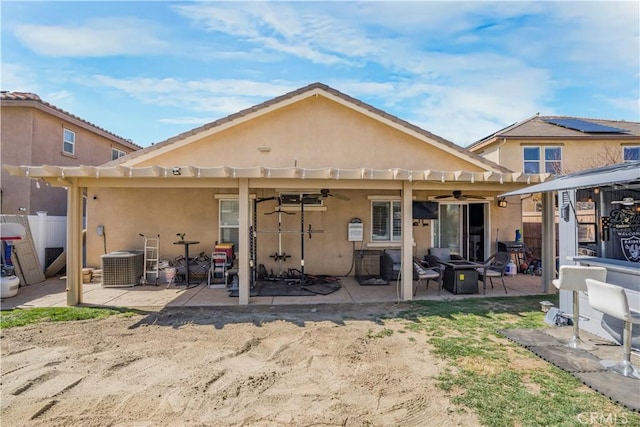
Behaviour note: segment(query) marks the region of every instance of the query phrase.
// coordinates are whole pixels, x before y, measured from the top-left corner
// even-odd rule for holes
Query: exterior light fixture
[[[182,175],[181,174],[181,168],[179,167],[174,167],[172,170],[172,174],[176,176]]]
[[[506,208],[508,203],[507,202],[505,198],[500,198],[497,203],[499,208]]]

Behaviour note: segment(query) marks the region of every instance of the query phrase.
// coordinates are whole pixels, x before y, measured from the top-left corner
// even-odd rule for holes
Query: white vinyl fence
[[[28,220],[40,264],[44,270],[46,265],[45,260],[46,248],[62,248],[66,251],[67,223],[67,216],[48,216],[46,212],[38,212],[38,215],[29,215]]]
[[[50,255],[66,250],[67,230],[67,216],[48,216],[46,212],[38,212],[38,215],[2,215],[2,222],[15,222],[22,223],[25,227],[28,226],[33,245],[27,246],[33,248],[30,252],[36,257],[43,272],[47,264],[46,255],[48,251]],[[54,261],[50,259],[49,262]]]

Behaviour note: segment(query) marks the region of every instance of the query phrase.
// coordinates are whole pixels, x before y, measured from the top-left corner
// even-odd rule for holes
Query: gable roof
[[[601,119],[585,118],[569,116],[544,116],[536,115],[522,121],[515,123],[500,130],[467,146],[468,150],[475,151],[497,140],[505,138],[516,138],[521,139],[525,138],[538,139],[542,138],[549,139],[557,138],[568,139],[628,139],[637,140],[640,136],[640,122],[621,121]],[[620,132],[597,132],[584,131],[556,124],[563,122],[572,122],[597,125],[618,129]]]
[[[134,150],[140,150],[142,147],[134,143],[130,139],[126,139],[116,134],[98,126],[92,123],[43,100],[36,94],[28,92],[20,92],[0,91],[0,100],[2,107],[18,106],[23,107],[27,106],[37,108],[53,115],[60,116],[68,121],[73,122],[91,131],[102,135]]]
[[[68,185],[68,178],[99,180],[106,178],[143,179],[161,179],[180,180],[184,185],[197,187],[199,179],[228,178],[317,180],[382,181],[417,181],[437,183],[491,183],[523,185],[544,181],[550,174],[528,174],[512,171],[408,122],[320,83],[314,83],[183,133],[156,144],[97,167],[83,165],[71,167],[46,165],[28,166],[2,165],[11,175],[45,179],[57,185]],[[427,144],[480,170],[442,169],[409,169],[398,167],[379,169],[365,165],[354,168],[346,168],[329,165],[317,168],[271,166],[266,164],[252,166],[179,164],[166,165],[166,157],[156,164],[153,160],[167,154],[216,134],[305,100],[312,97],[323,97],[392,129],[399,131],[419,142]]]
[[[166,152],[198,140],[206,136],[247,121],[312,96],[323,96],[338,102],[347,107],[357,111],[428,143],[438,147],[485,170],[508,173],[512,171],[504,167],[471,152],[443,138],[395,116],[343,93],[322,83],[316,82],[230,115],[185,132],[141,150],[129,154],[104,165],[111,166],[119,165],[132,166]]]

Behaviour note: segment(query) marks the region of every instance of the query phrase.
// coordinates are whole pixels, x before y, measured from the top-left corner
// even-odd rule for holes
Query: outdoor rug
[[[552,335],[559,335],[559,329],[563,329],[563,335],[570,336],[571,328],[566,328],[550,329],[507,329],[497,330],[500,334],[524,347],[544,360],[573,375],[586,385],[629,409],[640,412],[640,400],[638,393],[640,386],[640,380],[630,378],[608,371],[600,365],[600,360],[622,360],[622,346],[613,345],[598,338],[601,343],[596,350],[590,351],[575,349],[564,346],[562,341]]]
[[[299,282],[283,281],[265,281],[257,282],[255,286],[251,289],[250,296],[304,296],[327,295],[340,289],[341,285],[337,280],[321,279],[314,279],[307,281],[303,287]],[[238,290],[234,289],[229,292],[229,296],[234,297],[238,297]]]

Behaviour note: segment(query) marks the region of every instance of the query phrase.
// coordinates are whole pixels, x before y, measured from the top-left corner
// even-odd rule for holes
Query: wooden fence
[[[523,241],[527,247],[528,251],[532,253],[534,258],[541,258],[542,240],[542,224],[541,215],[537,214],[532,215],[525,215],[523,218],[523,228],[522,232],[523,236]],[[579,223],[596,223],[596,215],[591,211],[588,213],[577,213],[577,218]],[[556,217],[555,231],[556,241],[556,253],[559,252],[558,227],[558,218]]]

